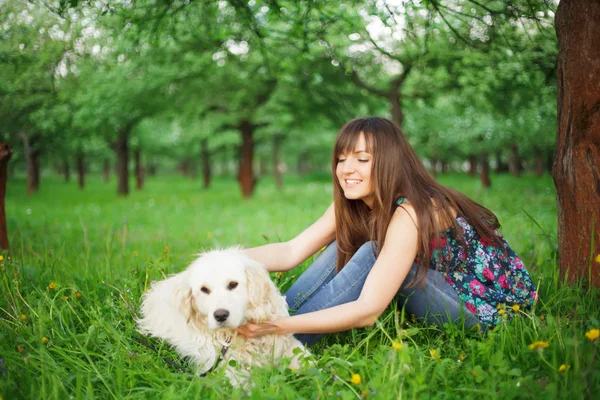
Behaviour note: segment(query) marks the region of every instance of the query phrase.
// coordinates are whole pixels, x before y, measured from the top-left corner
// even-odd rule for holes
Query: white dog
[[[198,374],[203,374],[219,365],[226,367],[225,373],[232,385],[237,386],[245,383],[249,375],[248,368],[252,365],[263,365],[276,362],[278,358],[286,357],[291,359],[291,368],[298,368],[301,356],[309,354],[302,344],[291,335],[267,335],[250,339],[237,335],[236,328],[248,321],[264,322],[288,315],[287,303],[271,280],[264,266],[246,256],[237,248],[202,253],[186,270],[165,280],[153,283],[150,290],[144,294],[141,308],[142,318],[137,321],[139,332],[163,339],[176,348],[180,355],[189,359],[198,367]],[[229,360],[235,360],[240,368],[231,367]]]

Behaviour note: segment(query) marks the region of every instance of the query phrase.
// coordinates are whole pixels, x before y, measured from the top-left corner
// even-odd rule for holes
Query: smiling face
[[[337,155],[336,176],[346,198],[350,200],[363,200],[367,206],[371,207],[373,202],[374,195],[371,180],[371,175],[373,164],[373,155],[367,151],[367,146],[364,134],[361,133],[357,140],[354,148]]]
[[[200,258],[191,266],[189,279],[195,308],[199,314],[206,318],[209,330],[214,330],[220,328],[237,328],[244,320],[244,315],[248,307],[248,300],[247,277],[243,259],[234,255],[220,252],[206,254]]]

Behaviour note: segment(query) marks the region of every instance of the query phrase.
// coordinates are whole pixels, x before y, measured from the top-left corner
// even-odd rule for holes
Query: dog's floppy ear
[[[245,316],[247,320],[251,320],[258,323],[276,319],[278,316],[287,315],[287,308],[285,300],[279,293],[273,282],[271,280],[265,266],[245,256],[245,270],[247,279],[248,301],[248,308]]]
[[[138,330],[142,333],[149,333],[160,338],[167,339],[185,327],[191,319],[197,315],[192,292],[187,280],[185,273],[180,273],[162,281],[154,282],[148,292],[144,294],[141,306],[141,310],[142,318],[137,320]]]

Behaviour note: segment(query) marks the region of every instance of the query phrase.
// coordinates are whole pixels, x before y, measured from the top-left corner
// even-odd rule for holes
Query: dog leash
[[[231,338],[227,338],[225,343],[221,348],[219,356],[216,361],[211,368],[199,376],[204,377],[209,373],[213,372],[218,366],[224,358],[230,346],[231,342]],[[171,359],[167,357],[161,357],[165,363],[176,369],[177,372],[182,373],[186,372],[185,368]],[[154,346],[140,336],[134,335],[133,337],[136,341],[144,346],[149,349],[157,353],[158,351],[155,346]]]
[[[162,357],[163,361],[172,367],[176,369],[176,371],[181,373],[186,372],[185,368],[171,359],[166,357]],[[136,335],[132,336],[136,341],[144,346],[149,349],[157,353],[158,353],[158,351],[155,346],[154,346],[147,341],[143,338]]]

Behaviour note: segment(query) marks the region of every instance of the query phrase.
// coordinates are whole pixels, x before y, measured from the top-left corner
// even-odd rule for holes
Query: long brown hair
[[[402,196],[407,197],[416,213],[419,238],[417,255],[420,260],[416,282],[422,282],[426,275],[426,271],[430,263],[430,249],[432,244],[437,247],[440,243],[437,233],[445,230],[452,221],[457,240],[464,241],[462,230],[457,223],[453,213],[453,209],[473,226],[480,236],[503,248],[502,242],[494,231],[500,226],[497,217],[489,210],[458,191],[439,184],[427,171],[399,127],[390,120],[383,118],[372,117],[352,120],[343,126],[337,136],[334,148],[332,163],[336,228],[337,252],[336,268],[338,272],[344,267],[360,246],[369,241],[374,242],[376,255],[383,248],[386,232],[396,207],[395,202]],[[366,151],[373,156],[373,161],[370,180],[374,198],[371,209],[361,200],[350,200],[345,197],[341,186],[336,176],[337,161],[340,155],[353,152],[361,133],[366,141]]]

